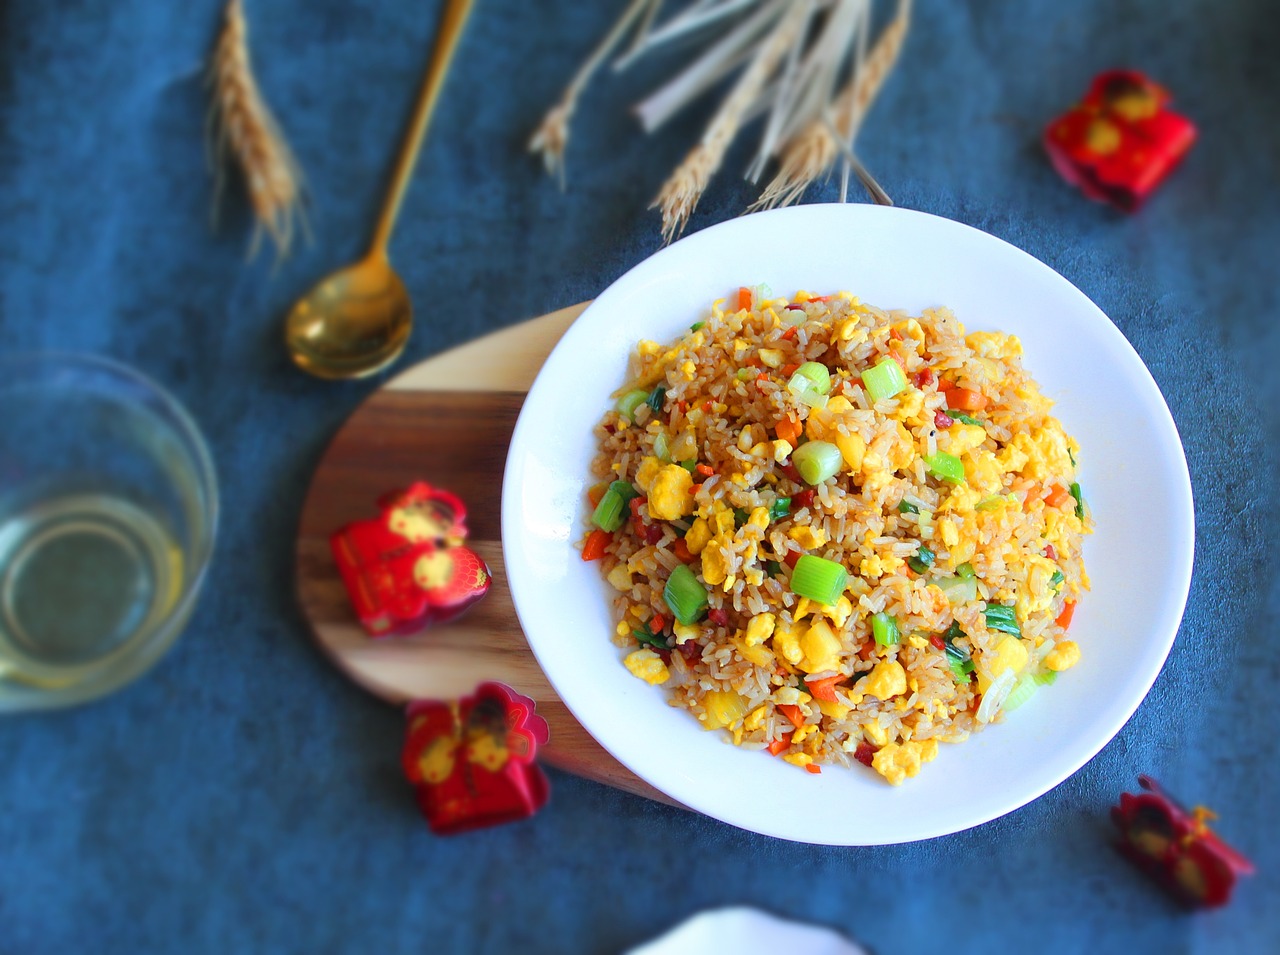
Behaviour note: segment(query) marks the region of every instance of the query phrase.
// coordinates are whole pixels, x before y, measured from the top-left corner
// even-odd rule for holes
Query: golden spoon
[[[389,263],[387,248],[435,103],[474,0],[447,0],[436,43],[368,253],[361,260],[328,276],[294,305],[286,320],[285,343],[295,364],[308,373],[326,379],[359,378],[378,372],[399,357],[409,339],[412,323],[412,303],[403,283]]]

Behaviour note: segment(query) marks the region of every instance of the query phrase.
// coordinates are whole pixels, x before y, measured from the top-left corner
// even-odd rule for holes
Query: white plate
[[[736,955],[776,955],[787,952],[802,952],[806,955],[866,955],[866,950],[832,929],[783,919],[749,907],[730,907],[696,914],[659,938],[629,951],[628,955],[705,955],[712,952],[732,952]]]
[[[693,809],[746,829],[791,840],[837,845],[901,843],[956,832],[1008,813],[1039,796],[1075,772],[1117,733],[1150,689],[1175,639],[1191,577],[1194,517],[1188,470],[1172,417],[1142,361],[1114,325],[1085,295],[1041,262],[997,238],[952,221],[908,210],[862,205],[810,205],[744,217],[698,232],[645,260],[613,284],[582,314],[553,351],[529,393],[513,436],[504,478],[502,531],[506,569],[521,624],[545,673],[573,714],[606,749],[643,779]],[[811,775],[768,755],[727,746],[722,732],[704,732],[686,711],[666,706],[666,692],[631,677],[611,643],[610,589],[573,546],[584,532],[584,492],[595,447],[592,430],[626,376],[628,356],[640,337],[669,343],[735,287],[764,282],[779,294],[849,290],[877,306],[910,310],[946,304],[970,330],[1002,330],[1022,337],[1027,367],[1057,404],[1056,413],[1082,446],[1081,481],[1098,526],[1084,550],[1094,589],[1081,601],[1071,629],[1084,654],[1081,664],[1008,718],[960,745],[944,745],[937,760],[899,788],[858,767]]]

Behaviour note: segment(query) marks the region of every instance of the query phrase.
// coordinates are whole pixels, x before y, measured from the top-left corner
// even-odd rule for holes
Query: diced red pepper
[[[769,380],[769,377],[767,373],[762,372],[757,375],[755,381],[759,384]]]
[[[706,477],[711,477],[716,473],[714,468],[706,464],[698,464],[695,468],[696,473]]]
[[[684,563],[689,563],[693,561],[694,556],[689,549],[686,541],[682,538],[677,538],[672,546],[672,551],[679,560]]]
[[[795,338],[798,332],[798,326],[791,326],[785,330],[781,336],[782,340],[791,340]]]
[[[650,621],[650,629],[656,634],[662,632],[666,627],[666,622],[663,615],[655,613]]]
[[[806,680],[806,690],[816,699],[831,702],[837,702],[835,691],[839,683],[848,678],[842,674],[837,674],[833,676],[814,680]]]
[[[701,406],[703,413],[710,413],[712,410],[713,402],[709,400],[705,400]]]
[[[781,367],[781,374],[785,377],[789,377],[795,373],[800,366],[798,363],[790,363]]]
[[[779,470],[787,477],[795,483],[801,483],[801,477],[799,471],[791,461],[787,460],[779,465]]]
[[[785,751],[790,746],[792,734],[787,734],[771,742],[768,747],[768,752],[772,755],[776,756]]]
[[[1047,543],[1044,548],[1043,552],[1044,556],[1051,560],[1057,560],[1057,555],[1056,550],[1051,543]]]
[[[612,537],[610,533],[600,529],[595,529],[588,536],[583,546],[582,557],[583,561],[594,561],[604,556],[606,548]]]
[[[816,764],[810,763],[805,765],[806,772],[813,774],[821,774],[822,770],[820,766]]]
[[[748,287],[739,287],[737,297],[737,308],[749,310],[752,308],[752,290]]]
[[[1064,605],[1063,609],[1054,622],[1065,631],[1070,627],[1076,605],[1075,601],[1067,601]]]
[[[794,704],[780,704],[776,707],[782,715],[798,729],[804,725],[804,718],[799,706]]]
[[[701,658],[702,646],[692,639],[678,645],[677,647],[687,663],[691,665],[695,664]]]
[[[930,644],[936,649],[945,652],[946,646],[945,640],[938,634],[932,634],[929,639]]]

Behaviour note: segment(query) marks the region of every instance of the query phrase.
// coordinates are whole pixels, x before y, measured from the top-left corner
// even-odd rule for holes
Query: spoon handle
[[[473,4],[475,0],[446,0],[435,44],[419,96],[394,169],[391,184],[376,227],[370,249],[370,256],[385,258],[390,237],[415,166],[422,142],[447,72]]]

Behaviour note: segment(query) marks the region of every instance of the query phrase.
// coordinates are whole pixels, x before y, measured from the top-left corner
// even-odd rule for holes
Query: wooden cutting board
[[[395,705],[414,699],[448,699],[465,695],[486,679],[500,681],[533,698],[550,727],[550,743],[541,753],[545,762],[584,777],[664,802],[673,802],[617,762],[576,721],[546,680],[519,626],[506,580],[500,541],[500,508],[502,477],[510,437],[528,389],[551,350],[587,302],[548,314],[443,353],[404,372],[367,399],[337,432],[321,460],[304,503],[296,549],[296,580],[301,607],[318,643],[335,665],[362,687]],[[469,545],[485,559],[494,575],[490,593],[457,621],[408,638],[369,639],[356,620],[330,550],[329,534],[350,521],[375,516],[378,497],[420,479],[457,493],[468,507]]]

